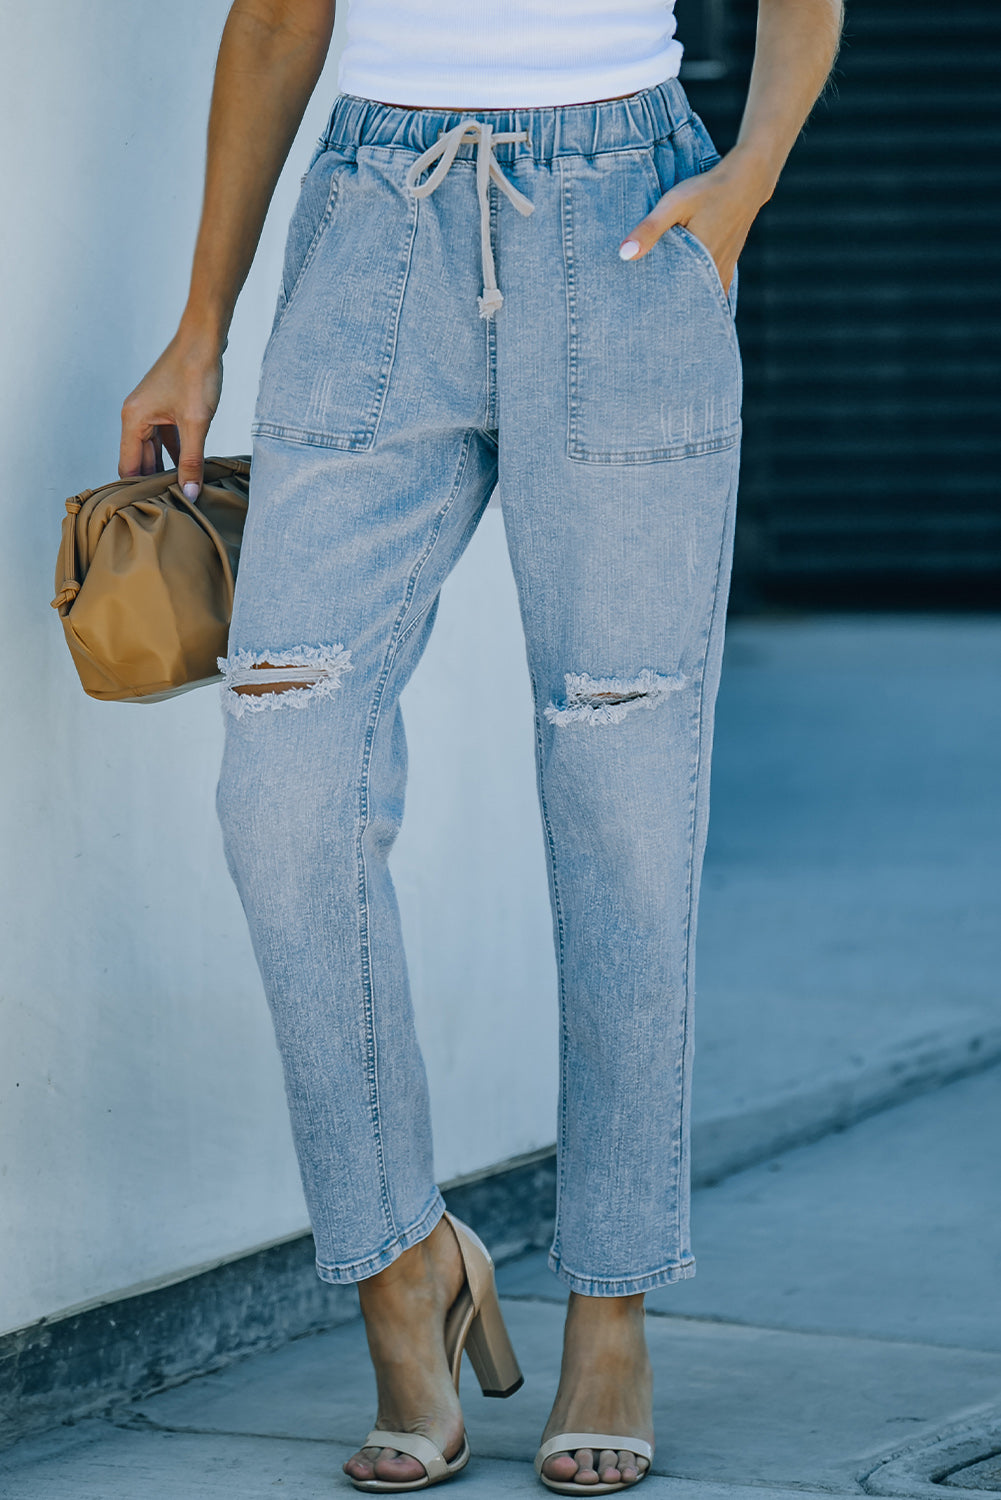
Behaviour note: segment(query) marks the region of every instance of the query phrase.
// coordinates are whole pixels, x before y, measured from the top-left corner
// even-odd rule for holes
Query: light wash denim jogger
[[[229,863],[246,911],[283,1058],[292,1123],[323,1280],[348,1283],[373,1275],[432,1230],[444,1207],[433,1178],[427,1088],[412,1016],[397,908],[386,861],[403,813],[406,750],[398,699],[428,640],[441,590],[497,484],[520,602],[535,705],[539,789],[562,994],[558,1220],[550,1264],[570,1287],[591,1295],[634,1294],[693,1274],[688,1211],[692,958],[734,514],[740,417],[740,365],[730,300],[706,251],[685,229],[670,230],[641,261],[622,262],[617,245],[674,182],[711,166],[717,153],[676,80],[612,102],[470,113],[400,108],[339,94],[291,222],[274,329],[264,359],[254,431],[252,486],[222,697],[228,711],[218,803]],[[284,693],[236,694],[235,685],[297,682]],[[441,146],[445,154],[412,171],[419,156]]]

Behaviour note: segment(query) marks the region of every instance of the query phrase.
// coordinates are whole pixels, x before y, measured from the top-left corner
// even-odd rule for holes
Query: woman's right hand
[[[179,331],[153,366],[123,403],[119,477],[153,474],[164,469],[162,449],[166,447],[187,498],[196,499],[202,485],[205,440],[220,399],[222,380],[222,350],[216,341]]]
[[[220,397],[225,333],[255,253],[272,194],[329,51],[336,0],[233,0],[219,47],[209,120],[203,206],[193,259],[189,293],[175,338],[123,404],[119,476],[152,474],[163,468],[163,447],[177,467],[186,494],[196,498],[202,484],[205,440]]]

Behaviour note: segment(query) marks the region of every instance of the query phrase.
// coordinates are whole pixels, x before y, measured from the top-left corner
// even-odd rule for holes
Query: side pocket
[[[323,148],[321,142],[314,153],[314,160],[303,178],[299,196],[290,223],[286,240],[281,281],[272,334],[272,338],[278,330],[335,211],[341,172],[349,161],[337,153]]]
[[[637,224],[673,182],[692,173],[683,154],[675,174],[672,145],[664,143],[665,159],[655,166],[650,148],[572,159],[562,168],[562,222],[567,298],[567,457],[585,463],[629,464],[688,458],[724,449],[738,442],[740,418],[740,372],[736,333],[719,277],[704,247],[676,232],[664,233],[647,255],[632,263],[621,262],[609,240],[609,224]]]
[[[690,126],[695,143],[695,152],[697,165],[696,170],[702,172],[709,170],[721,160],[721,156],[710,134],[700,116],[693,112],[690,119]]]
[[[675,225],[667,232],[678,236],[698,259],[719,300],[732,319],[735,311],[735,295],[731,298],[724,288],[714,259],[705,244],[685,226]],[[731,285],[731,293],[735,289]]]
[[[251,435],[268,435],[288,441],[358,452],[373,447],[390,388],[400,318],[413,254],[418,201],[404,190],[409,153],[334,148],[323,154],[307,177],[290,230],[285,264],[284,305],[264,355]]]
[[[312,168],[328,148],[328,143],[325,135],[320,137],[315,146],[305,171],[300,178],[300,187],[301,187]]]
[[[699,116],[693,113],[670,141],[657,143],[652,150],[652,160],[660,194],[664,193],[677,183],[709,171],[721,161],[720,154]],[[711,284],[717,300],[722,303],[732,321],[736,313],[736,270],[729,292],[725,292],[714,260],[704,243],[684,226],[676,226],[667,233],[672,234],[684,244],[685,250],[696,257]]]

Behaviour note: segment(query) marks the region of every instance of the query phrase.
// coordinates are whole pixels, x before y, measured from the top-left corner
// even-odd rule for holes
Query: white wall
[[[0,385],[4,512],[0,606],[6,663],[0,710],[2,881],[0,910],[0,1331],[297,1231],[307,1223],[294,1162],[277,1057],[241,910],[225,868],[212,804],[223,728],[214,687],[156,706],[97,704],[82,694],[49,601],[64,497],[116,474],[119,404],[171,335],[184,297],[199,203],[208,98],[226,0],[102,0],[102,5],[40,0],[7,11],[0,68],[3,306]],[[440,1179],[547,1144],[555,1134],[555,984],[523,648],[498,511],[492,508],[444,596],[434,641],[404,700],[412,757],[407,821],[394,860],[433,1095]],[[270,323],[284,234],[300,176],[333,99],[342,15],[332,55],[288,164],[231,334],[223,402],[209,441],[210,452],[246,452],[261,349]]]

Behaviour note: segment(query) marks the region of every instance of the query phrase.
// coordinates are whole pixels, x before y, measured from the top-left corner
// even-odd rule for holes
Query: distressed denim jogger
[[[431,1232],[444,1207],[433,1177],[427,1087],[413,1021],[396,901],[386,862],[403,812],[406,748],[398,701],[432,631],[440,589],[468,542],[496,485],[520,601],[535,708],[538,785],[559,969],[561,1021],[557,1222],[550,1265],[573,1290],[598,1296],[638,1293],[692,1274],[688,1205],[693,956],[698,891],[708,812],[709,763],[732,545],[740,423],[740,364],[730,299],[705,248],[683,228],[669,230],[639,262],[622,262],[617,246],[671,185],[719,159],[677,80],[615,101],[474,113],[409,109],[339,94],[292,216],[275,322],[264,358],[255,420],[251,497],[222,692],[227,735],[217,798],[229,866],[240,892],[276,1029],[321,1278],[360,1281]]]

